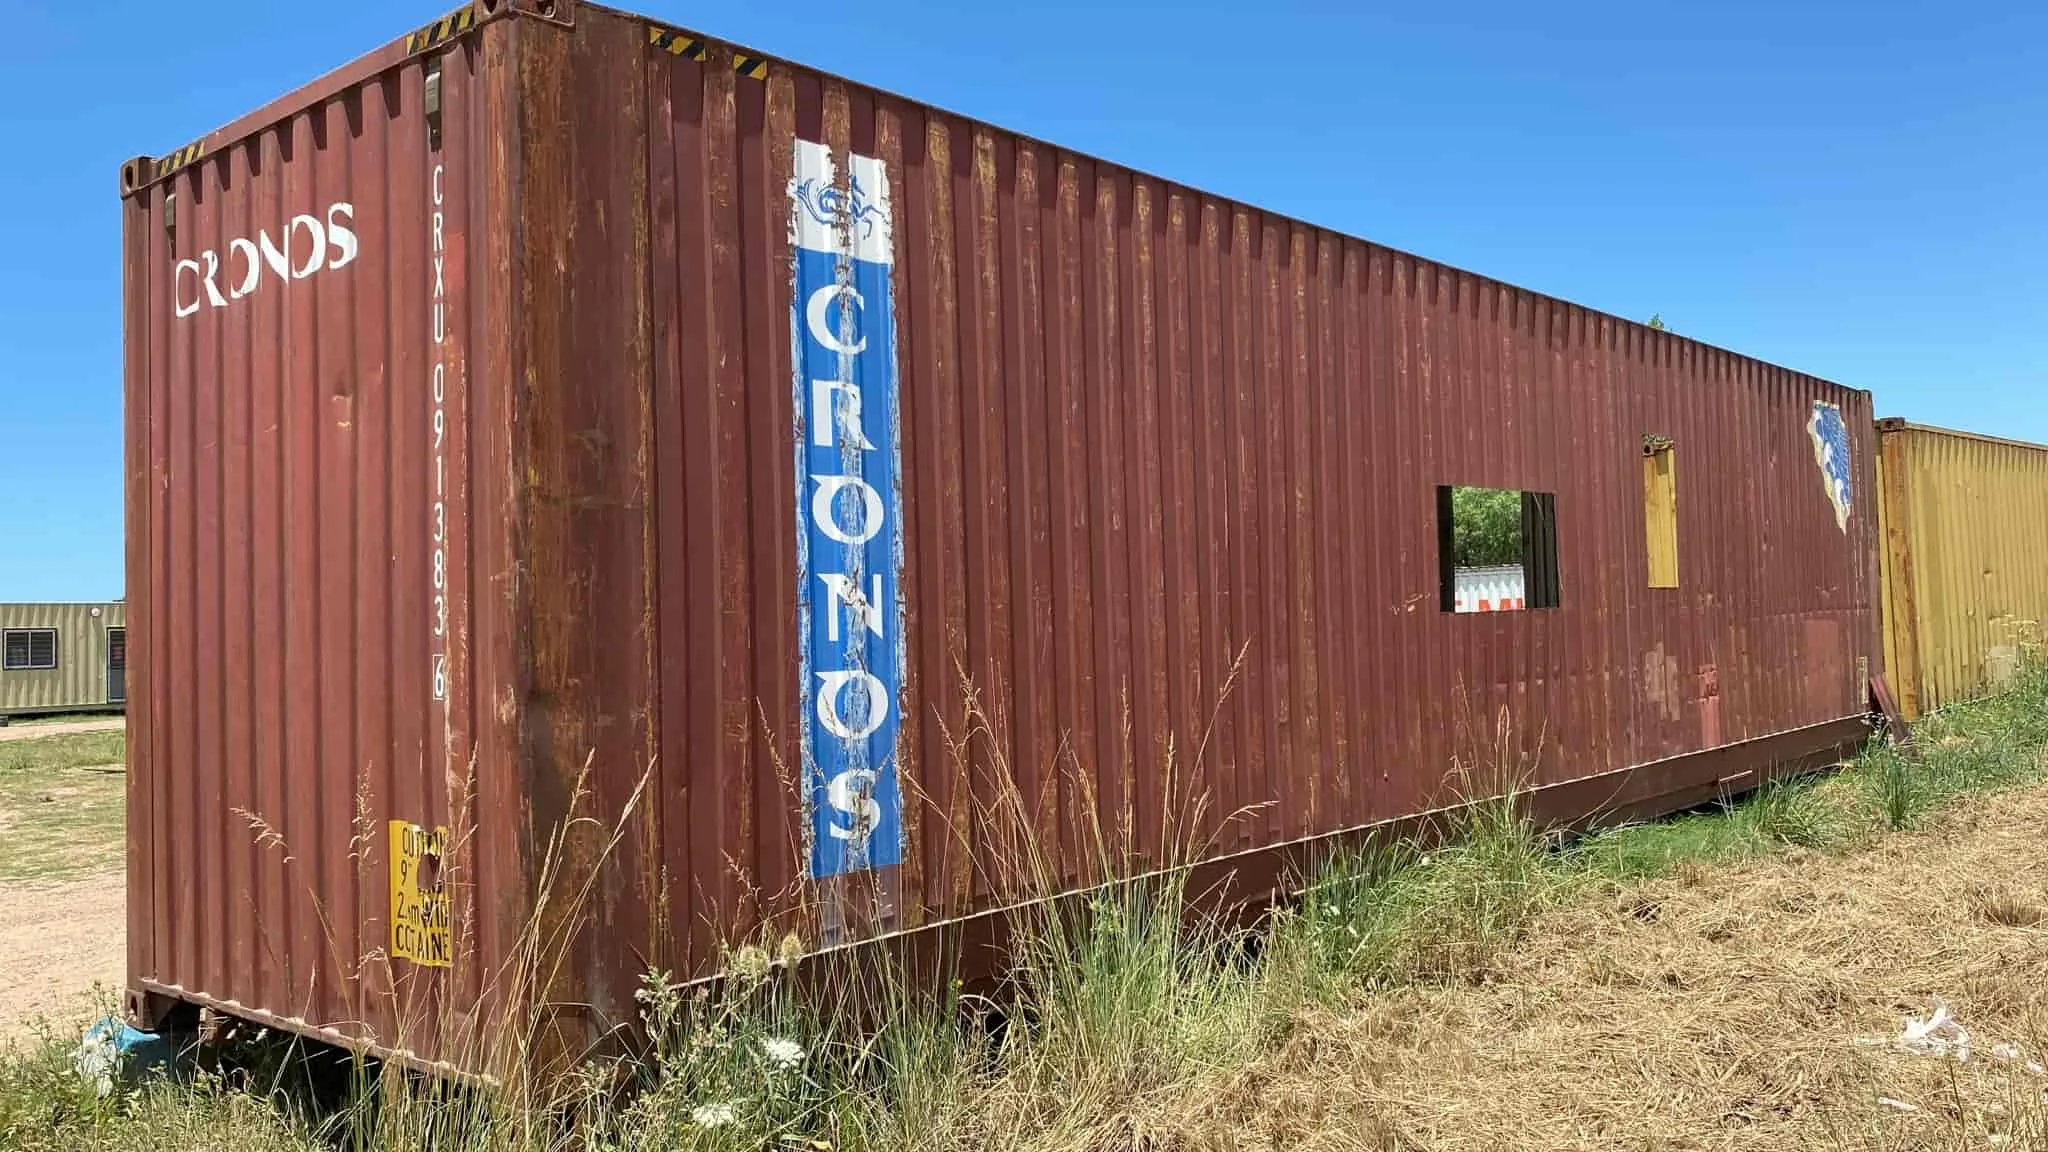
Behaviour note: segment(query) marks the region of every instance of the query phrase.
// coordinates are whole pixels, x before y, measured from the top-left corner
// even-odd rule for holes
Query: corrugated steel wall
[[[472,672],[479,576],[468,561],[476,525],[497,519],[470,482],[476,431],[475,380],[504,369],[478,346],[505,323],[487,257],[509,226],[488,212],[489,84],[475,38],[435,55],[444,114],[436,134],[423,113],[430,59],[397,43],[354,68],[356,83],[332,78],[208,137],[182,169],[133,193],[124,204],[129,599],[132,605],[129,942],[131,980],[140,993],[239,1005],[238,1011],[400,1043],[398,1008],[444,992],[460,1010],[474,1008],[484,976],[466,962],[444,988],[439,970],[390,962],[388,822],[463,827],[475,802],[470,776],[479,701],[502,687]],[[457,919],[473,925],[476,892],[522,897],[526,879],[491,853],[513,835],[509,818],[485,826],[496,842],[463,840]],[[509,761],[478,782],[484,805],[506,805],[519,793]],[[493,620],[492,640],[514,630]]]
[[[0,631],[15,629],[54,629],[57,633],[57,668],[45,670],[0,670],[0,715],[61,711],[71,708],[108,706],[107,629],[125,626],[125,606],[120,603],[16,603],[0,605]]]
[[[1496,716],[1525,784],[1595,780],[1582,807],[1710,789],[1729,763],[1833,748],[1864,715],[1865,674],[1878,653],[1869,396],[1351,238],[1345,238],[838,80],[585,5],[490,22],[445,52],[446,260],[432,260],[430,143],[420,116],[424,64],[401,42],[209,139],[200,159],[130,197],[126,215],[131,598],[136,611],[130,967],[141,990],[392,1043],[384,990],[422,983],[468,1009],[537,905],[568,959],[537,994],[587,1033],[626,1023],[641,972],[708,975],[721,942],[795,930],[807,946],[934,924],[1173,858],[1244,856],[1416,813],[1450,798],[1460,757],[1490,756]],[[900,399],[901,866],[813,882],[792,176],[799,139],[889,183],[887,294]],[[1554,493],[1561,607],[1513,614],[1440,610],[1436,489],[1473,484]],[[454,826],[455,977],[378,958],[389,933],[382,829],[392,819]],[[348,200],[360,252],[344,266],[273,277],[263,252],[246,261],[229,242]],[[1682,585],[1648,586],[1642,483],[1645,436],[1670,437],[1685,460],[1678,506]],[[550,890],[591,890],[592,918],[535,902],[553,830],[586,799],[622,839],[574,825]],[[438,475],[447,496],[450,705],[432,687]],[[264,261],[255,292],[206,301],[177,263],[228,252],[224,286]],[[462,364],[446,406],[447,456],[436,470],[432,365]],[[431,342],[433,287],[442,284],[452,351]]]
[[[906,863],[881,879],[876,927],[924,925],[998,904],[1018,853],[982,814],[1013,786],[1064,883],[1089,876],[1099,818],[1123,870],[1159,863],[1176,833],[1225,855],[1393,818],[1445,800],[1444,774],[1512,714],[1512,750],[1544,786],[1862,715],[1878,638],[1869,396],[1103,163],[776,61],[758,78],[716,44],[699,60],[654,25],[644,65],[649,203],[640,209],[633,165],[601,166],[593,128],[579,123],[566,146],[591,195],[650,219],[649,365],[623,337],[599,374],[652,392],[615,431],[617,443],[653,444],[648,530],[660,549],[656,588],[658,804],[630,871],[693,879],[666,892],[671,924],[691,928],[686,972],[713,959],[712,937],[794,907],[756,894],[805,893],[803,795],[791,789],[804,719],[795,629],[798,499],[793,483],[790,173],[795,140],[881,161],[891,189],[907,543],[903,575],[912,674],[903,693]],[[1555,492],[1564,606],[1555,610],[1459,617],[1439,611],[1434,487],[1449,483]],[[1680,589],[1649,590],[1640,459],[1645,435],[1673,437],[1683,457]],[[565,68],[597,87],[631,36],[585,11]],[[571,251],[571,278],[613,283],[626,246],[592,241]],[[1817,404],[1846,438],[1835,499],[1812,432]],[[642,99],[628,86],[611,133],[637,136]],[[635,897],[620,893],[618,924],[641,923]]]
[[[1987,692],[2012,673],[2019,657],[2020,625],[2048,619],[2048,447],[1887,420],[1879,422],[1886,539],[1884,582],[1887,661],[1901,709],[1909,718]]]

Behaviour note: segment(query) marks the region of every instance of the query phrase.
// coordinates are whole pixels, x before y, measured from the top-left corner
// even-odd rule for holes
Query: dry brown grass
[[[876,1028],[816,1013],[766,961],[711,1002],[652,977],[647,990],[655,1059],[636,1066],[593,1066],[566,1086],[584,1125],[567,1128],[528,1076],[529,1032],[513,1012],[472,1066],[507,1069],[501,1093],[452,1096],[391,1075],[365,1084],[364,1105],[324,1119],[376,1148],[440,1152],[751,1152],[800,1146],[850,1152],[1234,1152],[1239,1149],[2048,1149],[2048,773],[2048,679],[2034,676],[2025,690],[1922,726],[1917,756],[1879,749],[1828,782],[1772,788],[1730,810],[1604,834],[1559,852],[1506,801],[1474,804],[1460,833],[1422,857],[1409,845],[1383,845],[1338,862],[1252,941],[1218,920],[1188,924],[1178,877],[1096,893],[1083,916],[1020,915],[1003,1031],[961,1029],[983,1002],[932,1004],[931,988],[885,973],[865,994],[885,1019]],[[85,1098],[61,1048],[0,1062],[0,1146],[121,1152],[166,1146],[165,1132],[232,1132],[227,1115],[251,1124],[248,1147],[318,1145],[292,1100],[271,1110],[239,1092],[176,1086],[107,1101]],[[550,928],[521,950],[511,987],[544,988],[566,937]],[[1937,1007],[1970,1031],[1968,1050],[1952,1028],[1900,1045],[1902,1026]],[[1097,823],[1099,852],[1129,842],[1128,825]],[[610,1092],[629,1077],[638,1091],[628,1102]],[[618,835],[580,822],[577,837]]]
[[[1729,869],[1695,869],[1548,913],[1521,947],[1496,962],[1482,984],[1364,994],[1346,1012],[1309,1014],[1276,1053],[1193,1087],[1178,1104],[1167,1145],[1208,1149],[1579,1149],[2048,1148],[2047,1076],[2025,1065],[2048,1060],[2048,932],[2038,911],[2048,904],[2048,788],[1970,799],[1921,833],[1886,837],[1848,857],[1767,858]],[[1968,1061],[1903,1051],[1893,1043],[1907,1017],[1927,1017],[1939,996],[1971,1034]]]

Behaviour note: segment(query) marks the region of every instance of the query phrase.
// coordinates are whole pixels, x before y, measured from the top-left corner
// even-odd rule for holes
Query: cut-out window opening
[[[1555,496],[1551,493],[1447,485],[1437,488],[1441,610],[1457,614],[1557,608],[1560,603],[1557,557]]]
[[[50,670],[57,668],[57,632],[53,629],[9,629],[0,634],[0,671]]]
[[[1645,436],[1643,443],[1643,468],[1646,526],[1648,581],[1649,588],[1679,588],[1675,445],[1668,437]]]

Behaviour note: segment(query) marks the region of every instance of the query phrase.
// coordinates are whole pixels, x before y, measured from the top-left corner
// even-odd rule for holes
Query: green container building
[[[72,712],[125,711],[127,644],[124,603],[0,603],[0,724],[9,718]]]

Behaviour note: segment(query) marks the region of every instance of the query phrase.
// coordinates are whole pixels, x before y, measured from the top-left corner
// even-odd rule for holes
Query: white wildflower
[[[697,1127],[709,1129],[731,1124],[737,1119],[737,1109],[734,1102],[728,1101],[694,1107],[691,1112],[691,1120]]]
[[[762,1041],[763,1053],[769,1063],[779,1069],[788,1070],[796,1067],[803,1061],[805,1053],[802,1047],[794,1041],[785,1038],[771,1037]]]

